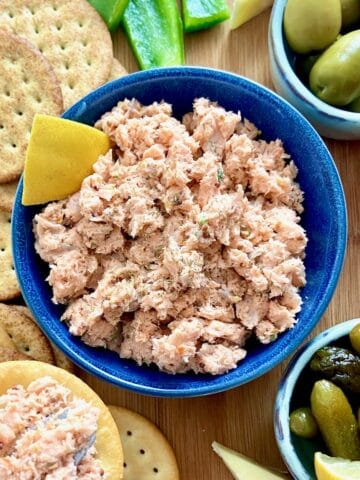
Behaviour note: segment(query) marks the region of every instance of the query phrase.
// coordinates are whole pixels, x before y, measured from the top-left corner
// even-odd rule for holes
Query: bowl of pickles
[[[294,480],[345,480],[360,479],[360,319],[354,319],[337,325],[321,333],[299,350],[290,362],[281,380],[274,407],[274,426],[276,439],[282,456]]]
[[[311,122],[321,135],[331,138],[349,140],[360,139],[360,0],[276,0],[272,12],[269,31],[269,47],[271,76],[276,90],[299,110]]]

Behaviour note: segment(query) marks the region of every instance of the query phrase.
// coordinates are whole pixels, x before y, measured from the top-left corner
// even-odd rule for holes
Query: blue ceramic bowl
[[[302,407],[309,406],[311,390],[314,382],[305,368],[316,351],[329,344],[336,343],[347,348],[349,341],[347,337],[354,326],[359,323],[360,319],[355,319],[334,326],[318,335],[298,351],[289,364],[282,378],[276,399],[274,411],[274,426],[276,439],[282,456],[290,472],[295,480],[316,480],[314,469],[314,455],[317,450],[326,453],[327,449],[320,438],[306,439],[298,437],[290,432],[289,421],[289,415],[294,409]]]
[[[321,135],[331,138],[343,140],[353,140],[360,139],[360,114],[350,112],[330,106],[315,96],[311,92],[302,82],[294,72],[295,56],[288,46],[283,31],[283,21],[284,11],[288,0],[275,0],[270,21],[268,42],[270,58],[270,67],[272,79],[277,92],[299,110],[313,125]]]
[[[173,104],[174,113],[178,118],[192,109],[192,102],[196,97],[205,96],[217,101],[227,109],[240,112],[260,128],[266,141],[281,138],[299,168],[298,179],[305,194],[305,211],[302,221],[309,238],[306,257],[307,285],[301,293],[304,303],[295,328],[281,335],[276,342],[268,346],[253,344],[245,360],[234,370],[220,376],[194,375],[170,375],[146,366],[139,367],[132,361],[122,360],[114,353],[100,349],[91,348],[69,334],[67,326],[59,321],[63,307],[51,303],[51,290],[45,279],[48,273],[48,268],[35,252],[32,219],[43,207],[25,207],[21,205],[22,181],[18,188],[12,220],[13,252],[18,279],[25,299],[43,329],[53,342],[78,365],[93,374],[116,385],[145,394],[173,397],[186,397],[210,394],[226,390],[248,382],[267,372],[286,358],[297,348],[317,324],[332,296],[342,267],[346,246],[347,230],[346,209],[342,186],[334,163],[324,143],[307,121],[292,107],[271,91],[249,80],[226,72],[192,67],[178,67],[138,72],[107,84],[82,99],[64,114],[65,118],[92,125],[103,113],[108,111],[121,99],[134,97],[146,104],[163,99]]]

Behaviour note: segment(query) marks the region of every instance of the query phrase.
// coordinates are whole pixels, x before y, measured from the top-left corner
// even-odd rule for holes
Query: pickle
[[[316,422],[310,408],[304,407],[293,411],[290,416],[290,428],[291,432],[301,437],[306,438],[312,438],[316,436],[318,430]]]
[[[349,337],[350,335],[350,341],[353,348],[356,352],[360,354],[360,323],[358,323],[351,331]]]
[[[319,373],[325,378],[331,381],[340,387],[355,394],[360,394],[360,357],[351,351],[346,349],[333,346],[325,346],[316,352],[311,360],[310,365],[311,370]]]
[[[332,456],[352,460],[360,460],[360,442],[357,422],[350,405],[342,390],[331,382],[326,380],[321,380],[315,383],[311,395],[311,409],[326,444]]]

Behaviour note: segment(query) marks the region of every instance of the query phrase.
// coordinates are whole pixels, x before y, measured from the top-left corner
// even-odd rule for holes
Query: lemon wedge
[[[360,461],[356,461],[346,460],[341,458],[331,457],[316,451],[315,456],[315,469],[316,475],[318,480],[360,480]]]
[[[234,2],[232,14],[230,22],[231,29],[235,29],[242,25],[254,17],[258,15],[268,8],[273,4],[273,0],[235,0]]]
[[[101,154],[105,154],[110,149],[110,141],[107,135],[95,128],[76,122],[42,114],[37,114],[34,119],[29,143],[26,155],[24,174],[24,184],[22,200],[23,205],[34,205],[62,199],[79,190],[84,178],[93,172],[92,166]]]
[[[266,469],[255,462],[240,454],[214,441],[212,445],[213,450],[218,454],[233,475],[236,480],[275,480],[284,479],[285,477],[274,473],[267,469]]]

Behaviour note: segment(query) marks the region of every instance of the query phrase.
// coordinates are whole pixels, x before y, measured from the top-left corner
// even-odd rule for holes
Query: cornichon
[[[125,9],[129,1],[130,0],[88,0],[91,5],[95,8],[102,17],[106,24],[109,30],[112,31],[119,25]]]
[[[182,3],[183,8],[184,30],[187,32],[191,32],[211,27],[229,18],[230,16],[230,12],[226,0],[183,0]]]
[[[332,456],[352,460],[360,460],[360,442],[357,421],[350,405],[346,397],[340,388],[326,380],[322,380],[315,383],[311,395],[311,409],[319,428]]]
[[[132,48],[141,68],[146,69],[157,67],[180,65],[184,64],[184,48],[182,23],[178,6],[176,0],[130,0],[123,17],[123,24]]]
[[[317,351],[311,360],[310,365],[311,370],[321,373],[322,376],[330,380],[341,387],[356,394],[360,394],[360,357],[357,355],[346,349],[332,346],[326,346]]]

